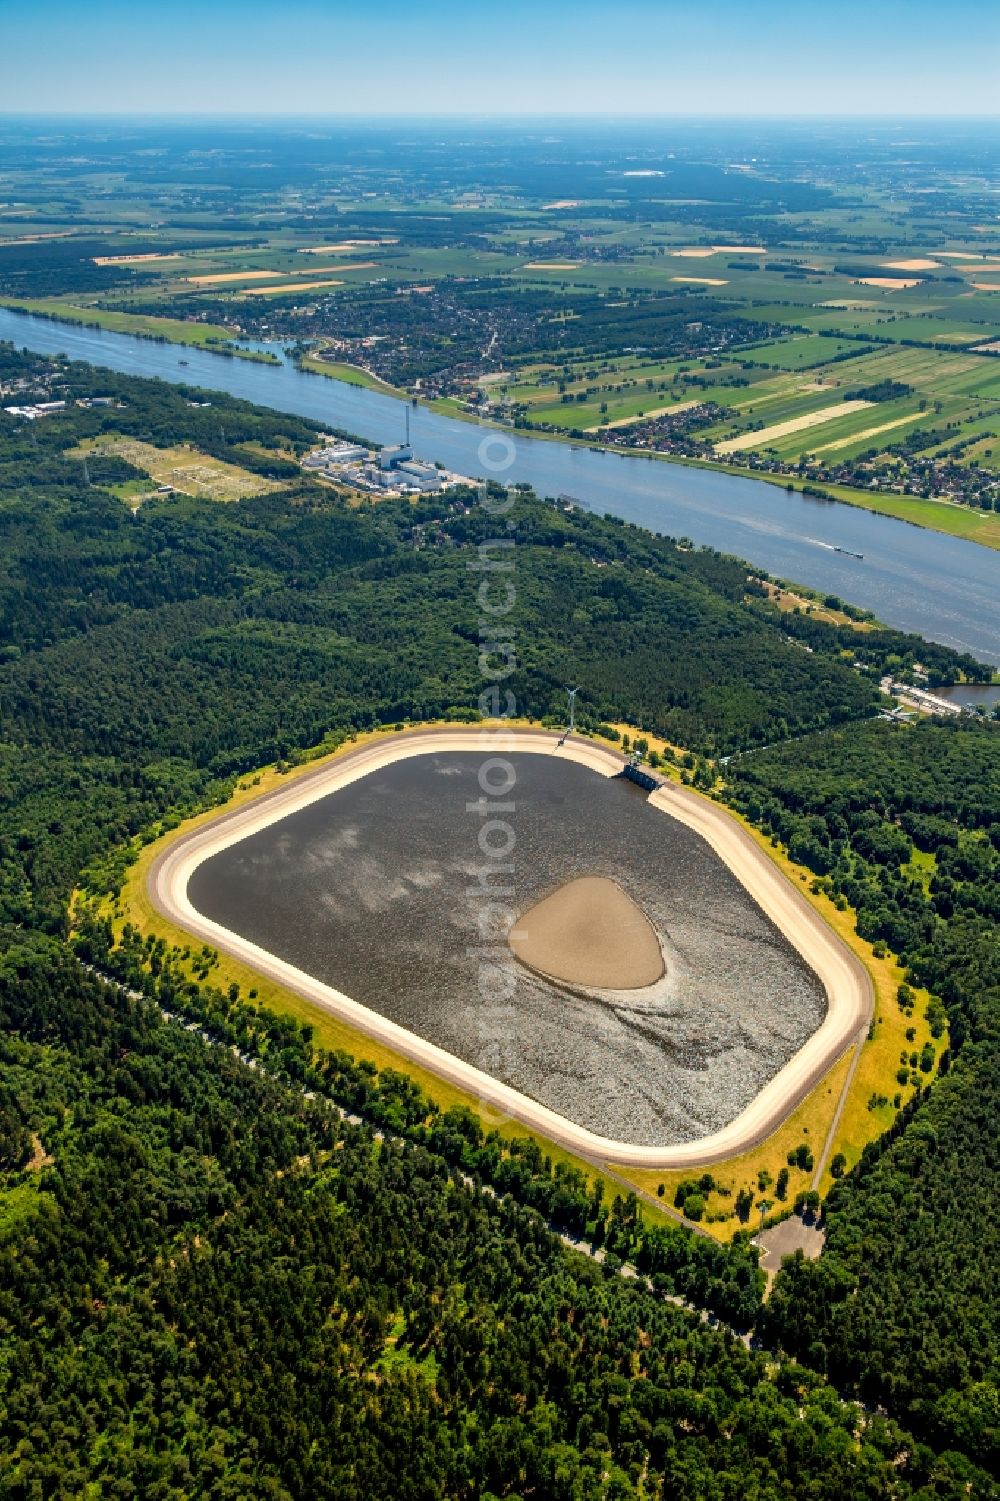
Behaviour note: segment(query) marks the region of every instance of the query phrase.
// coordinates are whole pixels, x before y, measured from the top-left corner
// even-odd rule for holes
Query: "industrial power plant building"
[[[304,470],[365,490],[392,494],[432,493],[458,483],[473,483],[467,477],[439,468],[433,464],[414,459],[409,444],[391,445],[376,451],[359,444],[330,439],[323,447],[308,454],[301,461]]]

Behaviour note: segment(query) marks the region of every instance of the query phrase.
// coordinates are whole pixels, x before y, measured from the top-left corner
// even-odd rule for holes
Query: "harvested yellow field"
[[[266,269],[260,269],[207,275],[189,276],[186,281],[194,285],[203,286],[256,279],[267,279],[286,274],[279,271]]]
[[[1000,282],[982,282],[976,281],[971,284],[975,290],[982,291],[1000,291]]]
[[[70,452],[71,457],[85,457],[89,454],[108,454],[120,457],[147,474],[156,486],[168,486],[189,497],[227,502],[284,489],[281,481],[271,480],[182,444],[163,448],[122,435],[86,441]],[[132,497],[136,503],[143,497]]]
[[[734,245],[715,244],[710,246],[687,247],[673,250],[669,253],[674,256],[686,258],[705,258],[724,253],[752,255],[759,255],[766,254],[766,247]]]
[[[996,340],[991,342],[975,345],[974,352],[992,354],[1000,354],[1000,340]]]
[[[935,375],[935,380],[944,380],[952,377],[981,372],[982,367],[979,361],[973,361],[966,352],[949,355],[944,355],[936,362]],[[962,336],[964,341],[968,342],[970,336]]]
[[[39,243],[47,240],[67,238],[72,237],[75,232],[74,230],[46,232],[12,238],[4,238],[1,243],[5,245],[18,245]]]
[[[676,403],[649,411],[641,415],[634,415],[589,427],[584,431],[596,433],[605,430],[622,428],[663,416],[675,414],[697,407],[700,403],[696,400],[689,400]]]
[[[204,276],[192,276],[187,278],[189,283],[200,286],[256,280],[272,280],[283,277],[290,278],[301,273],[287,272],[271,269],[263,269],[226,273],[221,273]],[[326,272],[343,272],[353,270],[373,268],[376,262],[366,262],[316,267],[310,275],[321,275]]]
[[[578,263],[560,262],[532,262],[525,265],[524,269],[531,270],[574,270],[579,269]]]
[[[183,258],[182,252],[155,252],[141,254],[93,257],[93,263],[99,266],[105,266],[167,261]]]
[[[891,290],[912,288],[921,284],[921,278],[898,278],[862,277],[856,279],[856,284],[883,288]]]
[[[345,253],[361,248],[374,247],[398,244],[398,238],[383,238],[381,239],[355,239],[317,246],[300,248],[298,253],[305,254]]]
[[[341,286],[345,284],[340,280],[322,280],[290,283],[269,284],[264,286],[256,286],[251,289],[240,292],[239,295],[243,297],[278,294],[284,292],[293,292],[315,290],[331,287]]]
[[[985,257],[980,253],[945,251],[936,253],[940,258],[963,261],[982,261]]]
[[[706,277],[684,276],[674,276],[670,280],[675,283],[681,283],[714,286],[721,286],[729,284],[727,279]]]
[[[757,431],[744,433],[734,438],[721,441],[715,445],[715,452],[722,454],[740,451],[767,445],[771,441],[820,425],[855,411],[870,407],[875,404],[864,400],[852,400],[837,403]]]
[[[823,301],[818,306],[838,310],[862,310],[878,305],[869,300],[844,298]]]
[[[866,440],[919,419],[921,413],[913,413],[855,433],[847,437],[822,445],[815,449],[815,453],[821,453],[842,448],[859,441]]]
[[[542,206],[543,210],[555,210],[576,208],[580,206],[580,200],[559,200],[548,203]]]
[[[922,271],[940,269],[940,262],[929,259],[914,258],[907,260],[888,261],[881,263],[888,269],[907,271]]]

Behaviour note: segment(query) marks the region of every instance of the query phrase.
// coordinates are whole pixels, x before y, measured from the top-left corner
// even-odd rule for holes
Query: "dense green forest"
[[[991,725],[899,727],[876,720],[879,674],[921,661],[941,677],[979,666],[914,637],[778,615],[749,583],[746,563],[519,493],[509,514],[516,555],[518,664],[508,683],[524,714],[559,714],[567,681],[579,681],[583,725],[624,718],[692,749],[706,782],[710,760],[727,755],[725,795],[783,842],[936,997],[951,1034],[941,1082],[830,1197],[825,1257],[784,1271],[764,1312],[754,1252],[646,1226],[631,1199],[609,1202],[529,1144],[508,1147],[465,1112],[438,1113],[407,1079],[313,1049],[309,1029],[183,977],[161,945],[86,922],[74,950],[65,943],[67,901],[82,872],[113,888],[131,838],[226,796],[237,774],[381,722],[475,716],[481,684],[475,560],[498,526],[472,492],[354,509],[281,456],[311,447],[316,430],[301,419],[186,390],[15,353],[0,348],[0,383],[69,405],[35,424],[0,417],[0,1295],[0,1494],[14,1497],[143,1496],[931,1497],[988,1496],[997,1453],[997,1332],[984,1305],[996,1256],[997,789],[1000,739]],[[110,431],[164,446],[179,442],[284,481],[281,491],[227,505],[172,496],[130,511],[110,489],[129,475],[65,455],[82,439]],[[677,1295],[796,1357],[767,1360],[670,1304]],[[545,1224],[604,1243],[604,1269],[562,1249]],[[85,959],[148,997],[130,1000],[83,969]],[[76,406],[95,393],[116,398],[113,407]],[[627,1260],[649,1284],[617,1275]]]
[[[182,956],[151,935],[145,938],[130,925],[116,942],[109,921],[89,910],[81,914],[72,947],[90,969],[119,981],[132,996],[153,999],[163,1013],[195,1027],[201,1035],[264,1065],[273,1077],[328,1099],[346,1115],[432,1150],[466,1178],[538,1211],[550,1225],[647,1274],[658,1292],[681,1298],[746,1334],[760,1318],[765,1278],[744,1235],[729,1249],[706,1237],[695,1237],[673,1224],[646,1224],[633,1193],[607,1202],[600,1179],[593,1185],[578,1168],[548,1157],[531,1137],[504,1138],[496,1129],[488,1131],[469,1108],[456,1106],[443,1113],[406,1075],[315,1046],[312,1025],[276,1015],[231,989],[223,993],[210,979],[193,980]]]
[[[562,1248],[534,1210],[469,1189],[431,1149],[373,1139],[370,1129],[345,1126],[325,1103],[294,1094],[85,973],[49,940],[21,941],[3,953],[0,984],[4,1077],[55,1162],[7,1191],[0,1247],[0,1323],[6,1355],[0,1373],[0,1492],[18,1501],[92,1494],[170,1501],[213,1495],[350,1501],[540,1495],[556,1498],[845,1498],[988,1496],[990,1482],[959,1457],[934,1458],[886,1419],[841,1402],[820,1378],[793,1364],[774,1365],[669,1303]]]
[[[495,527],[469,494],[353,510],[330,490],[300,479],[288,461],[260,449],[307,449],[316,433],[307,422],[213,395],[210,407],[192,406],[193,392],[15,354],[9,347],[0,360],[0,380],[20,370],[68,402],[97,392],[118,397],[121,408],[69,409],[32,425],[0,417],[0,785],[4,786],[2,918],[59,930],[72,881],[94,855],[144,828],[168,808],[217,795],[226,779],[268,761],[297,754],[332,731],[474,711],[479,694],[478,613],[467,562]],[[789,635],[786,621],[746,598],[747,565],[709,550],[691,550],[618,522],[560,509],[524,493],[514,509],[520,658],[510,685],[523,711],[540,717],[562,708],[564,682],[579,681],[584,723],[626,717],[704,754],[725,753],[874,713],[877,677],[889,659],[979,670],[976,663],[899,633],[813,627],[802,645]],[[167,446],[181,438],[218,457],[289,479],[287,490],[226,507],[178,497],[143,505],[136,516],[64,454],[82,438],[109,431]],[[853,671],[844,652],[862,653],[868,673]]]
[[[908,1120],[868,1151],[856,1172],[835,1186],[826,1205],[827,1245],[818,1263],[796,1262],[780,1275],[765,1318],[772,1338],[868,1401],[885,1403],[933,1444],[958,1445],[989,1465],[1000,1463],[1000,1326],[995,1290],[1000,1241],[997,1211],[997,1123],[1000,1113],[997,1049],[1000,1023],[1000,735],[993,726],[950,722],[907,727],[881,722],[834,731],[739,760],[729,767],[729,795],[737,806],[787,844],[794,856],[820,873],[821,884],[856,910],[861,934],[896,951],[908,973],[899,1004],[912,1007],[913,984],[929,989],[948,1024],[951,1049],[940,1061],[944,1075]]]
[[[37,298],[71,292],[97,293],[125,287],[137,287],[153,280],[132,266],[95,264],[95,259],[107,255],[107,244],[101,239],[54,239],[0,245],[0,296]]]

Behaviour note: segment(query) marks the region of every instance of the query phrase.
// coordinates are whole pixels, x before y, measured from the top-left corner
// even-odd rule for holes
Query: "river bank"
[[[414,454],[457,472],[530,484],[540,495],[567,495],[584,509],[616,516],[654,532],[680,537],[744,558],[770,574],[852,602],[895,628],[918,633],[1000,666],[1000,559],[994,551],[852,506],[816,498],[733,474],[590,449],[444,416],[425,406],[410,407],[383,392],[298,370],[283,355],[276,366],[243,359],[214,359],[208,349],[189,346],[181,366],[176,346],[98,328],[51,322],[0,306],[0,337],[40,353],[60,353],[98,366],[229,394],[384,444],[403,441],[407,411]]]
[[[53,322],[102,329],[140,339],[201,349],[228,358],[237,358],[263,364],[276,365],[281,363],[277,355],[270,351],[239,346],[235,332],[219,325],[193,323],[169,318],[118,312],[64,303],[56,298],[44,299],[0,300],[0,307],[25,315]]]
[[[889,517],[909,525],[943,533],[994,550],[1000,550],[1000,515],[994,512],[984,512],[959,503],[920,497],[866,491],[839,484],[822,482],[823,495],[835,501]],[[527,431],[533,441],[558,443],[577,448],[735,476],[805,495],[815,489],[815,482],[792,475],[765,473],[747,466],[657,452],[642,448],[619,445],[609,447],[564,433],[535,429],[519,429],[505,423],[492,423],[469,412],[456,399],[443,397],[425,403],[432,411],[480,426],[493,426],[502,431],[518,434]],[[301,366],[332,377],[335,372],[309,361],[303,361]],[[406,393],[397,393],[401,399],[407,399]]]
[[[278,354],[255,345],[241,345],[230,329],[165,317],[161,318],[77,306],[54,299],[0,300],[0,307],[59,322],[100,328],[132,336],[205,349],[226,356],[277,365],[283,363]],[[833,500],[1000,551],[1000,516],[956,503],[915,496],[890,495],[854,489],[845,485],[825,484],[823,488]],[[605,451],[630,457],[734,475],[802,494],[808,482],[793,476],[763,474],[750,467],[652,452],[643,448],[617,447]],[[363,367],[340,361],[327,361],[313,354],[296,357],[295,368],[343,383],[378,392],[404,402],[412,400],[408,393],[387,383]],[[453,399],[443,398],[425,402],[418,396],[414,402],[451,419],[518,433],[524,431],[479,418]],[[535,442],[553,442],[594,451],[604,451],[598,444],[563,433],[531,429],[527,435]]]
[[[230,330],[167,317],[159,318],[75,306],[53,299],[0,301],[0,305],[57,321],[104,328],[115,332],[209,349],[215,353],[280,365],[279,355],[256,346],[239,346]],[[824,490],[837,501],[1000,551],[1000,516],[951,502],[858,490],[844,485],[824,484]],[[658,453],[636,447],[616,447],[607,451],[627,456],[739,476],[787,490],[803,492],[808,482],[793,476],[765,474],[746,466]],[[327,361],[317,355],[302,355],[295,359],[296,368],[408,402],[410,393],[392,386],[363,367],[340,361]],[[418,395],[415,402],[452,419],[505,431],[522,432],[505,424],[488,422],[467,411],[459,402],[445,397],[425,403]],[[527,434],[534,441],[559,443],[599,451],[601,445],[563,433],[530,429]]]

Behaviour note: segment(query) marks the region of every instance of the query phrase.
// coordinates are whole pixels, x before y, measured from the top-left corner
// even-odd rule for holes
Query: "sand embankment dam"
[[[709,1165],[746,1151],[766,1138],[810,1092],[831,1067],[867,1030],[873,1010],[874,990],[866,967],[741,824],[713,800],[669,781],[648,795],[625,783],[620,792],[661,813],[664,836],[679,825],[703,843],[749,895],[749,902],[803,961],[822,996],[815,1026],[732,1117],[690,1140],[633,1141],[578,1122],[525,1089],[519,1088],[385,1014],[369,998],[367,1004],[199,909],[191,894],[192,881],[210,862],[266,832],[280,839],[277,827],[321,803],[336,808],[334,795],[414,758],[435,758],[439,772],[443,758],[514,756],[545,759],[550,766],[563,765],[568,779],[576,767],[607,781],[621,776],[624,758],[609,747],[577,736],[567,740],[542,730],[455,727],[401,732],[342,752],[277,789],[175,837],[153,862],[147,879],[150,898],[159,912],[186,933],[237,959],[358,1031],[358,1053],[366,1036],[450,1082],[476,1100],[491,1123],[508,1116],[575,1153],[596,1161],[667,1170]],[[385,928],[361,938],[369,944],[387,945],[392,934]],[[430,943],[448,941],[431,933]]]

